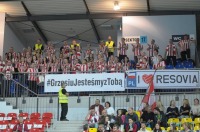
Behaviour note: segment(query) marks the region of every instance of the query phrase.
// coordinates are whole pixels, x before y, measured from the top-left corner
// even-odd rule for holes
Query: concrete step
[[[83,124],[85,124],[85,121],[84,120],[80,120],[74,121],[76,120],[72,120],[70,121],[53,121],[53,125],[46,131],[49,132],[67,132],[65,131],[70,132],[80,132],[84,129],[81,128],[83,128]]]

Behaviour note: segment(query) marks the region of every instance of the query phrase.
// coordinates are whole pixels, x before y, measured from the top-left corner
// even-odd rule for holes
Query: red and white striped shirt
[[[95,70],[95,66],[94,62],[92,62],[88,64],[89,68],[88,70],[90,71],[94,71]]]
[[[53,73],[58,72],[58,65],[56,64],[51,64],[51,72]]]
[[[46,63],[40,63],[39,66],[40,71],[41,70],[45,67],[48,67],[48,64]]]
[[[71,65],[69,64],[63,64],[62,67],[62,73],[65,74],[70,73],[70,71]]]
[[[28,65],[28,64],[24,62],[20,62],[18,65],[18,71],[21,72],[26,72]]]
[[[81,57],[81,52],[76,52],[76,56],[78,60],[79,59],[80,61]]]
[[[139,69],[147,69],[148,65],[147,61],[146,63],[142,62],[141,62],[139,63],[138,63],[136,67]]]
[[[157,69],[164,68],[166,66],[165,61],[162,61],[158,63],[152,66],[154,67],[152,68]]]
[[[107,65],[105,63],[101,63],[101,64],[97,66],[97,68],[98,72],[103,73],[101,72],[105,72]]]
[[[18,55],[17,54],[16,52],[13,52],[12,55],[14,58]]]
[[[178,41],[180,42],[178,43],[181,48],[185,50],[180,50],[182,51],[186,51],[186,49],[190,49],[190,40],[180,40],[182,41]]]
[[[118,62],[116,66],[116,70],[117,72],[121,72],[123,65],[122,67],[122,63]]]
[[[67,50],[65,49],[70,49],[70,46],[69,45],[65,45],[64,44],[63,49]]]
[[[27,73],[28,71],[28,80],[31,81],[36,81],[37,79],[37,75],[38,69],[34,68],[28,68]]]
[[[125,71],[129,70],[130,64],[131,66],[130,62],[126,62],[128,63],[123,63],[123,70]]]
[[[126,55],[126,53],[127,49],[126,49],[128,46],[128,44],[123,43],[125,44],[121,43],[120,43],[119,48],[119,54],[122,55]]]
[[[70,67],[73,67],[71,68],[72,74],[76,74],[77,71],[80,71],[80,68],[81,64],[77,63],[78,64],[74,64]]]
[[[144,47],[140,44],[135,44],[137,45],[133,45],[133,48],[134,56],[140,56],[141,55],[141,51],[143,48]]]
[[[14,67],[12,66],[5,66],[3,69],[4,73],[5,71],[5,76],[4,76],[6,80],[11,80],[13,76],[12,77],[12,72],[14,72]]]
[[[80,69],[81,73],[87,73],[89,68],[88,65],[89,64],[82,64],[81,66],[80,64]]]
[[[48,66],[46,65],[42,67],[41,72],[44,74],[48,73]]]
[[[0,72],[2,72],[5,65],[5,62],[4,61],[0,61]]]
[[[167,45],[166,50],[166,56],[176,56],[177,52],[176,50],[176,46],[174,44],[170,45],[171,44]]]
[[[159,48],[158,47],[156,44],[148,44],[148,48],[147,48],[149,53],[149,57],[153,57],[154,55],[154,50]]]
[[[110,63],[108,67],[109,67],[109,71],[112,73],[116,72],[116,70],[117,64],[113,62],[114,63]]]
[[[89,55],[93,54],[93,51],[91,49],[87,49],[86,52],[86,57],[91,56]]]
[[[74,62],[77,58],[77,55],[75,54],[73,55],[71,55],[71,63],[74,64]]]

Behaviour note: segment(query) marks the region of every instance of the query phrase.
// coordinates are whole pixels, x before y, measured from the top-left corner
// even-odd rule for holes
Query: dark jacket
[[[136,113],[131,114],[133,115],[127,114],[125,119],[125,123],[128,123],[128,119],[131,118],[136,122],[138,122],[138,117]]]
[[[130,132],[137,132],[137,126],[134,122],[132,125],[133,131]],[[130,127],[129,124],[126,124],[125,128],[125,132],[129,132]]]

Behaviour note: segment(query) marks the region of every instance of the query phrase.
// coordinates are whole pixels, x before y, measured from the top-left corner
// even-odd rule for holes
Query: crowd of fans
[[[98,132],[122,132],[119,130],[125,130],[125,132],[148,132],[148,128],[152,129],[153,131],[154,132],[162,132],[162,128],[166,129],[164,128],[170,127],[169,132],[173,132],[178,129],[175,129],[181,125],[182,125],[182,131],[185,132],[190,132],[191,129],[193,129],[192,125],[187,122],[186,122],[182,124],[176,124],[167,122],[169,118],[170,119],[173,118],[177,118],[181,121],[182,118],[192,118],[193,120],[196,118],[200,118],[200,108],[199,99],[195,98],[197,99],[194,99],[194,105],[190,106],[188,99],[184,99],[182,105],[179,110],[176,105],[174,100],[171,100],[169,106],[166,110],[161,101],[156,102],[156,107],[152,109],[152,107],[147,104],[146,104],[140,112],[139,111],[135,112],[132,107],[128,108],[128,112],[126,109],[118,109],[116,115],[114,109],[111,105],[110,102],[105,102],[105,107],[100,104],[100,100],[98,99],[96,100],[94,105],[91,106],[88,114],[85,119],[86,119],[87,123],[84,127],[85,132],[90,128],[98,128]]]
[[[151,42],[148,46],[147,51],[144,50],[142,45],[139,43],[139,39],[136,39],[136,43],[131,45],[126,44],[124,38],[122,38],[117,47],[112,39],[110,35],[105,43],[102,41],[94,51],[89,44],[86,48],[86,50],[82,50],[81,45],[74,39],[70,45],[65,40],[62,47],[57,51],[55,47],[50,41],[47,45],[42,44],[41,40],[37,40],[37,41],[33,48],[29,47],[24,49],[20,52],[16,53],[13,47],[10,48],[8,52],[5,53],[5,57],[3,59],[0,55],[0,72],[5,73],[4,80],[6,80],[5,84],[10,86],[10,81],[12,78],[16,79],[21,80],[28,84],[30,89],[36,93],[38,93],[36,86],[39,81],[45,79],[41,79],[42,75],[49,73],[75,74],[78,73],[92,73],[96,72],[98,73],[107,72],[111,73],[118,72],[122,72],[126,71],[130,69],[147,69],[151,68],[156,69],[165,69],[166,66],[171,65],[176,66],[176,57],[178,53],[177,48],[170,38],[169,43],[166,48],[165,57],[159,56],[159,45],[155,44],[155,40],[151,40]],[[185,61],[190,58],[190,43],[191,41],[186,34],[183,41],[182,39],[178,44],[181,52],[181,62]],[[133,54],[134,61],[130,61],[127,55],[127,51],[131,47]],[[116,56],[114,56],[117,50],[119,54]],[[27,73],[25,77],[21,74]],[[14,75],[15,72],[18,75]],[[166,58],[166,60],[162,59]]]

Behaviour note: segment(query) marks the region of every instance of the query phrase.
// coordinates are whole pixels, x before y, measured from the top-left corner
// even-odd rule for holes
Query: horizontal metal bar
[[[90,98],[92,96],[109,96],[114,95],[112,96],[121,95],[142,95],[147,94],[145,92],[141,92],[139,93],[108,93],[104,94],[106,93],[93,94],[89,94]],[[155,92],[155,95],[172,94],[178,94],[176,95],[183,94],[200,94],[200,91],[197,92],[197,91],[193,92]]]
[[[200,14],[200,10],[196,11],[180,11],[174,10],[164,11],[166,10],[161,11],[157,10],[159,11],[141,12],[131,12],[113,13],[103,13],[79,14],[74,14],[56,15],[41,15],[23,16],[6,16],[6,22],[11,22],[28,21],[41,21],[58,20],[73,20],[90,19],[104,19],[117,18],[121,18],[123,16],[141,16],[158,15],[181,15],[196,14]]]

